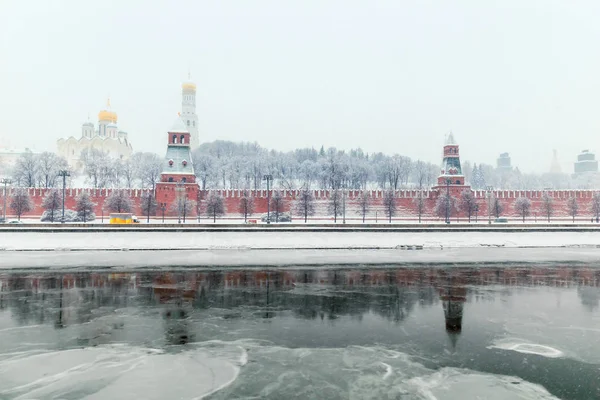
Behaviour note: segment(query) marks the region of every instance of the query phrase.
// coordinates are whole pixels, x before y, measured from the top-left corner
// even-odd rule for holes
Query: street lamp
[[[478,216],[479,206],[477,203],[475,206],[475,213],[476,221],[475,221],[477,224],[478,220]]]
[[[343,224],[347,223],[346,222],[345,215],[346,217],[346,190],[347,184],[344,182],[342,185],[343,206]]]
[[[0,182],[1,183],[4,185],[4,197],[3,216],[3,223],[7,222],[6,221],[6,211],[7,189],[7,185],[12,183],[12,180],[11,180],[7,178],[3,178]]]
[[[61,223],[65,224],[65,197],[66,181],[66,177],[70,176],[70,172],[67,170],[59,170],[58,175],[62,177],[63,179],[62,200],[62,216]]]
[[[491,186],[486,186],[486,196],[488,199],[488,224],[491,224],[491,197],[492,191],[495,189]]]
[[[162,223],[164,224],[165,217],[165,213],[166,207],[164,203],[163,203],[161,207],[162,215]]]
[[[270,224],[270,183],[273,179],[272,175],[268,174],[263,175],[263,180],[266,180],[267,184],[267,224]]]

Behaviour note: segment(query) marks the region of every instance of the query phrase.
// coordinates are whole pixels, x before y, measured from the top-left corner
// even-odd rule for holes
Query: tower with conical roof
[[[443,157],[440,174],[438,178],[438,185],[441,186],[465,186],[465,179],[462,170],[460,160],[459,147],[455,140],[452,131],[446,138],[445,144],[443,148]]]
[[[188,79],[182,85],[182,113],[181,117],[185,124],[190,134],[191,138],[190,144],[192,149],[194,149],[199,146],[198,117],[196,113],[196,84],[191,81],[191,76],[188,72]]]

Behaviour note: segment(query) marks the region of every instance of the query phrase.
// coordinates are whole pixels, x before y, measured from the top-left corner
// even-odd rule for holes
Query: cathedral
[[[92,122],[87,122],[82,125],[81,134],[78,139],[72,136],[66,139],[61,138],[57,142],[57,151],[58,155],[65,158],[72,169],[79,170],[82,168],[80,157],[82,151],[93,148],[108,153],[112,158],[125,160],[130,157],[133,151],[132,146],[128,139],[128,134],[117,127],[117,113],[111,110],[110,101],[107,101],[107,107],[99,112],[97,130]]]

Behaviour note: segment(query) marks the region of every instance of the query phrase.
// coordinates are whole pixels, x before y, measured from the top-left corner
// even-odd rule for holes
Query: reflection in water
[[[360,399],[375,386],[391,390],[374,398],[397,398],[399,384],[424,385],[420,377],[435,371],[447,382],[453,379],[462,394],[465,369],[518,377],[541,385],[563,398],[598,398],[585,395],[600,393],[596,377],[599,355],[590,338],[597,330],[592,322],[599,317],[600,270],[591,268],[487,267],[432,267],[372,269],[312,269],[140,271],[123,273],[78,272],[74,273],[0,273],[0,373],[2,355],[22,351],[78,349],[117,344],[152,352],[166,349],[183,357],[170,359],[171,372],[200,347],[201,364],[209,353],[220,361],[224,353],[236,359],[234,366],[245,365],[246,352],[251,354],[242,379],[220,398],[263,397],[262,389],[282,382],[288,385],[270,397],[277,398],[287,390],[310,389],[315,381],[321,382],[323,390],[330,390],[334,381],[338,387],[357,385],[363,390]],[[503,386],[511,390],[526,382],[508,379]],[[130,352],[118,346],[111,350],[121,358]],[[419,372],[419,377],[412,383],[405,371]],[[345,389],[329,398],[348,398]],[[403,355],[416,355],[421,363],[415,364]],[[497,390],[498,380],[491,380],[490,390]],[[429,384],[441,381],[434,376]],[[195,382],[197,375],[189,372]],[[228,373],[237,374],[234,367]]]

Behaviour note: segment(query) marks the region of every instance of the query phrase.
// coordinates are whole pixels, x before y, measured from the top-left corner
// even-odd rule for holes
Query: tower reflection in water
[[[235,310],[251,317],[274,319],[284,315],[300,319],[325,319],[333,321],[345,315],[360,323],[365,315],[374,314],[397,324],[402,323],[418,307],[442,306],[445,330],[454,346],[462,330],[465,304],[471,292],[482,286],[497,285],[505,288],[535,286],[571,288],[576,290],[585,309],[594,310],[598,305],[600,278],[600,270],[596,268],[535,268],[514,266],[503,268],[488,266],[480,268],[455,266],[450,268],[430,267],[374,269],[317,269],[295,270],[278,269],[262,270],[227,270],[164,272],[109,273],[81,272],[65,274],[55,273],[0,273],[0,313],[8,310],[18,325],[33,324],[51,324],[60,329],[76,324],[82,324],[98,318],[101,312],[110,313],[117,309],[132,307],[159,308],[164,327],[166,342],[174,344],[184,344],[195,340],[191,326],[191,318],[203,309]]]

